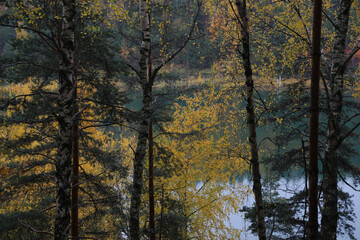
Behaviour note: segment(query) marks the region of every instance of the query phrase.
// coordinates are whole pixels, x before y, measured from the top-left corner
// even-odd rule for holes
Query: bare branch
[[[198,1],[198,8],[192,23],[189,34],[188,33],[187,37],[181,46],[176,50],[172,53],[171,53],[169,57],[161,63],[160,64],[160,65],[156,67],[151,75],[151,79],[150,81],[152,84],[157,74],[162,67],[176,57],[176,55],[180,53],[185,47],[190,40],[192,40],[192,38],[191,37],[196,25],[197,19],[200,13],[201,7],[203,3],[201,0],[199,3]]]
[[[360,36],[359,38],[353,49],[351,51],[348,56],[345,60],[342,67],[343,69],[347,69],[346,68],[350,61],[353,57],[360,49]]]
[[[52,236],[53,236],[53,233],[46,231],[42,231],[38,230],[27,224],[23,223],[20,219],[19,217],[18,219],[19,223],[23,226],[36,233],[46,234]]]
[[[4,66],[7,67],[8,67],[20,65],[30,65],[32,66],[44,68],[52,71],[58,72],[59,70],[48,66],[34,63],[28,62],[13,62],[15,63],[11,63],[11,66],[9,63],[9,66]]]
[[[343,122],[341,126],[343,126],[347,123],[351,121],[353,119],[359,116],[360,116],[360,113],[356,113],[358,114],[355,114],[350,117]]]
[[[341,174],[339,170],[338,173],[338,174],[344,183],[355,191],[360,192],[360,189],[357,189],[347,182],[343,176]]]
[[[344,142],[346,138],[350,136],[360,125],[360,122],[358,123],[345,134],[340,138],[336,146],[336,148],[339,148],[343,142]]]
[[[55,51],[58,52],[58,48],[56,44],[52,38],[43,32],[39,30],[29,27],[16,25],[1,23],[0,22],[0,26],[15,28],[20,29],[31,31],[37,34],[45,41],[47,45]]]
[[[139,72],[135,67],[130,64],[126,63],[127,66],[134,71],[137,76],[139,77]]]

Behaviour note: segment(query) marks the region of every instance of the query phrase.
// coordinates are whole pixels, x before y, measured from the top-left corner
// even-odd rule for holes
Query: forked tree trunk
[[[68,238],[70,227],[70,214],[71,202],[70,197],[72,146],[73,111],[74,97],[76,82],[73,68],[74,54],[74,45],[75,15],[75,0],[62,0],[62,22],[63,20],[60,39],[60,48],[59,52],[60,60],[59,87],[59,98],[58,102],[59,112],[58,120],[59,128],[59,139],[58,154],[56,162],[56,172],[57,186],[56,207],[55,231],[54,238],[56,240],[63,240]]]
[[[262,196],[261,177],[259,167],[259,161],[257,140],[256,131],[256,118],[255,113],[254,98],[253,94],[254,90],[254,83],[252,74],[252,70],[250,58],[250,41],[249,37],[248,16],[246,4],[246,0],[237,0],[236,3],[241,22],[240,21],[241,27],[242,55],[242,57],[245,73],[246,80],[247,98],[247,123],[249,131],[249,141],[251,149],[251,163],[253,182],[253,190],[255,197],[257,227],[257,229],[259,240],[266,240],[266,233],[264,217],[264,213]]]
[[[350,10],[353,0],[341,0],[338,12],[335,33],[334,45],[332,53],[332,57],[331,78],[328,82],[329,87],[328,106],[328,121],[326,137],[326,143],[323,173],[323,196],[324,202],[321,223],[321,238],[325,240],[331,240],[336,239],[338,216],[338,209],[337,204],[338,200],[337,179],[338,164],[340,141],[340,130],[343,95],[343,84],[344,80],[343,75],[346,67],[344,59],[349,16]]]
[[[150,0],[139,0],[141,29],[142,33],[142,41],[140,50],[139,71],[139,79],[141,84],[143,96],[142,103],[143,105],[141,111],[141,120],[138,135],[137,147],[135,152],[134,163],[133,184],[131,196],[130,217],[130,240],[140,240],[140,220],[139,222],[142,191],[143,185],[143,178],[144,160],[146,152],[147,140],[148,140],[149,124],[151,116],[152,90],[152,82],[149,75],[148,66],[151,45],[150,32]]]
[[[144,160],[146,153],[146,149],[149,131],[150,121],[152,114],[152,89],[153,83],[157,74],[162,67],[169,62],[181,52],[190,40],[192,33],[195,28],[197,18],[199,14],[202,3],[200,0],[198,3],[198,10],[192,24],[187,38],[179,48],[170,54],[170,56],[155,68],[152,71],[151,52],[150,19],[150,10],[151,0],[139,0],[141,29],[142,35],[142,41],[140,50],[139,69],[138,74],[142,90],[143,96],[142,102],[143,106],[141,110],[141,120],[138,135],[137,148],[135,152],[134,163],[133,186],[131,194],[130,219],[130,240],[139,240],[141,235],[140,232],[140,223],[139,219],[143,181]],[[154,223],[151,219],[152,228],[154,228]]]
[[[321,24],[322,4],[322,0],[314,0],[313,21],[312,46],[312,58],[311,81],[311,94],[310,117],[310,135],[309,158],[309,207],[308,236],[308,240],[314,240],[318,239],[318,210],[317,206],[318,200],[317,196],[318,172],[318,140],[319,118],[319,88],[320,68],[321,46]]]

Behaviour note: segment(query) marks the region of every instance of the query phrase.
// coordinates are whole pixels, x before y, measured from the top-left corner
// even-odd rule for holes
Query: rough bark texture
[[[338,162],[340,142],[340,130],[343,95],[343,75],[345,68],[344,58],[349,16],[352,0],[342,0],[339,7],[336,24],[334,45],[332,55],[331,77],[329,82],[328,111],[328,121],[326,137],[326,143],[323,173],[323,196],[324,202],[321,223],[321,238],[325,240],[331,240],[336,239],[338,217],[337,198],[338,200],[337,180]]]
[[[311,94],[310,117],[310,135],[309,158],[309,205],[308,240],[314,240],[318,239],[318,210],[317,206],[318,200],[317,201],[318,167],[318,142],[319,120],[319,88],[320,68],[321,46],[321,24],[322,4],[322,0],[314,0],[313,23],[312,46],[312,58],[311,81]]]
[[[149,231],[150,229],[149,238],[151,240],[155,240],[155,215],[154,194],[154,164],[153,143],[153,130],[152,119],[150,119],[149,132],[149,175],[148,173],[149,181]]]
[[[150,118],[149,127],[149,145],[148,149],[149,161],[149,168],[148,172],[149,182],[149,231],[150,229],[149,238],[151,240],[155,240],[155,212],[154,185],[154,166],[153,137],[153,119],[151,114]],[[150,48],[148,59],[148,78],[151,82],[153,78],[152,77],[152,65],[151,54],[151,50]],[[152,115],[153,109],[152,102],[150,102],[150,107],[151,113]]]
[[[236,3],[241,22],[241,30],[242,52],[242,56],[245,73],[247,90],[247,123],[249,131],[249,141],[251,149],[251,162],[253,182],[253,190],[255,197],[257,227],[257,229],[259,240],[266,240],[266,233],[264,217],[264,213],[262,196],[261,177],[259,167],[259,161],[257,140],[256,131],[256,121],[255,112],[253,90],[254,92],[254,83],[252,75],[252,71],[250,57],[250,41],[249,36],[248,17],[247,13],[246,0],[237,0]]]
[[[54,240],[61,240],[68,239],[70,224],[70,212],[71,202],[70,197],[72,146],[73,111],[74,96],[74,92],[76,84],[73,68],[74,54],[74,45],[75,13],[75,0],[62,0],[62,6],[63,10],[62,17],[63,22],[60,39],[61,46],[59,51],[60,61],[59,88],[59,98],[58,102],[59,112],[58,120],[59,126],[59,141],[58,154],[56,164],[57,194],[56,199],[56,206],[57,210],[55,222],[55,231]]]
[[[72,138],[73,138],[72,161],[72,181],[71,202],[71,238],[77,240],[79,239],[79,184],[79,129],[78,120],[74,119],[75,121],[73,127]],[[76,114],[78,112],[78,108],[75,103],[74,110]],[[76,93],[76,89],[75,91],[75,101],[77,97]]]
[[[140,240],[140,227],[139,220],[143,180],[144,158],[145,158],[147,142],[148,138],[149,124],[151,116],[152,90],[152,83],[150,79],[148,68],[148,64],[150,52],[150,25],[149,8],[150,0],[139,0],[140,16],[142,35],[142,41],[140,51],[140,56],[139,65],[140,69],[139,74],[139,79],[141,84],[143,96],[142,102],[143,106],[141,110],[141,119],[138,136],[137,147],[135,152],[134,163],[133,184],[131,197],[130,216],[130,240]]]

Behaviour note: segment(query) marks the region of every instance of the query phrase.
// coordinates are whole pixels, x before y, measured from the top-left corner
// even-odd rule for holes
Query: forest
[[[0,0],[0,240],[83,239],[113,240],[118,239],[140,240],[243,239],[275,240],[279,239],[310,240],[360,239],[360,57],[360,0],[90,0]]]

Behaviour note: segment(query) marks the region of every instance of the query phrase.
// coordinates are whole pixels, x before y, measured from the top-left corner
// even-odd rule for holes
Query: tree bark
[[[340,4],[337,17],[337,21],[335,31],[334,47],[332,52],[333,60],[331,68],[331,77],[329,81],[328,112],[328,120],[326,138],[326,142],[324,162],[323,173],[323,196],[324,202],[321,223],[321,239],[331,240],[336,239],[338,216],[338,210],[337,203],[338,197],[337,182],[338,160],[339,156],[340,138],[341,131],[340,130],[343,95],[343,76],[346,66],[344,59],[349,16],[351,6],[354,0],[342,0]]]
[[[312,59],[311,82],[311,94],[310,117],[310,135],[309,158],[309,207],[308,236],[308,240],[314,240],[318,239],[318,210],[317,205],[318,201],[317,197],[318,171],[318,140],[319,118],[319,88],[320,68],[321,46],[321,24],[322,4],[322,0],[314,0],[313,23],[312,46]]]
[[[154,184],[154,162],[153,141],[153,115],[152,117],[153,109],[152,102],[150,102],[150,107],[151,113],[149,125],[149,144],[148,148],[149,162],[148,179],[149,177],[149,231],[150,229],[149,238],[151,240],[155,240],[155,217]],[[152,76],[152,65],[151,54],[151,50],[150,48],[148,59],[148,78],[151,82]]]
[[[247,93],[247,123],[249,131],[249,141],[251,149],[251,162],[253,181],[253,190],[255,197],[257,227],[257,229],[259,240],[266,240],[266,233],[264,217],[264,213],[262,196],[261,177],[259,167],[259,161],[257,140],[256,131],[256,125],[255,106],[253,93],[254,89],[254,83],[252,75],[252,70],[250,58],[250,41],[249,37],[248,16],[246,4],[246,0],[237,0],[236,3],[241,22],[241,31],[242,53],[242,58],[245,72]]]
[[[77,240],[79,239],[79,184],[79,131],[79,127],[78,120],[74,119],[73,131],[72,136],[73,140],[72,159],[72,180],[71,203],[71,238]],[[74,113],[75,115],[78,111],[78,107],[75,103],[74,108]],[[77,97],[76,90],[75,88],[75,90],[75,101]]]
[[[151,240],[155,240],[155,216],[154,195],[154,165],[153,144],[153,130],[152,119],[150,119],[149,130],[149,181],[149,231],[150,229],[149,238]]]
[[[141,29],[142,33],[142,41],[140,51],[139,68],[140,66],[139,75],[139,79],[141,84],[143,96],[142,103],[143,105],[141,111],[141,119],[138,136],[137,147],[135,152],[134,163],[133,184],[131,197],[130,216],[130,240],[140,240],[140,220],[139,222],[142,190],[143,186],[143,178],[144,160],[146,153],[146,149],[148,137],[149,125],[151,114],[152,92],[152,82],[149,75],[148,66],[151,45],[150,32],[150,0],[139,0]]]
[[[70,224],[70,214],[71,202],[70,197],[72,146],[73,111],[73,107],[75,95],[76,83],[73,66],[74,56],[74,45],[75,15],[76,14],[75,5],[75,0],[62,0],[62,21],[63,19],[60,41],[61,46],[59,52],[60,59],[59,84],[59,98],[58,102],[59,112],[58,120],[59,128],[59,139],[58,154],[56,162],[56,171],[57,187],[56,206],[57,210],[55,222],[55,229],[54,240],[61,240],[68,239]]]

